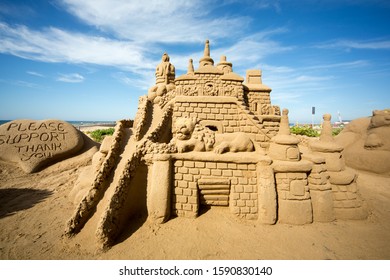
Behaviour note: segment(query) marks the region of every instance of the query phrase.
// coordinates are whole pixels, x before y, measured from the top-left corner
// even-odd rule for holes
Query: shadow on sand
[[[0,219],[15,214],[16,212],[28,209],[41,202],[52,194],[52,191],[45,190],[41,190],[22,188],[8,188],[4,189],[0,189]]]

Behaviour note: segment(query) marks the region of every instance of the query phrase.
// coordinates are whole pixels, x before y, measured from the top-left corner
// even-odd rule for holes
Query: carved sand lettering
[[[4,139],[5,137],[6,139],[6,135],[0,135],[0,145],[4,144],[5,143],[6,143]]]
[[[40,135],[38,133],[32,132],[34,133],[30,133],[30,136],[28,142],[29,142],[34,139],[37,138],[39,138]]]
[[[11,122],[7,127],[7,131],[14,130],[14,129],[18,131],[34,131],[38,130],[43,129],[51,131],[64,131],[64,123],[60,122],[59,123],[55,122],[43,123],[45,122],[40,123],[38,127],[36,122],[31,122],[27,124]]]
[[[44,153],[33,153],[30,155],[22,154],[20,158],[22,162],[23,161],[27,161],[33,158],[50,158],[52,157],[52,153],[50,152],[46,152]]]
[[[18,126],[18,124],[16,123],[10,123],[7,129],[8,132],[11,128],[19,127]]]
[[[52,120],[41,121],[27,120],[16,120],[0,126],[0,158],[14,162],[18,162],[24,171],[30,173],[37,170],[46,163],[53,162],[58,159],[67,157],[81,148],[83,144],[83,140],[78,131],[70,124],[62,121]]]
[[[53,151],[62,150],[62,143],[51,143],[50,145],[48,144],[27,145],[19,146],[15,146],[18,150],[19,153],[24,153],[31,152],[35,153],[39,151]]]
[[[48,158],[52,157],[53,153],[52,152],[58,151],[62,151],[62,143],[53,143],[49,144],[43,144],[31,145],[15,146],[20,154],[20,159],[23,161],[27,161],[31,159],[32,157],[39,158]]]
[[[29,130],[36,130],[35,123],[36,122],[31,122],[28,127]]]

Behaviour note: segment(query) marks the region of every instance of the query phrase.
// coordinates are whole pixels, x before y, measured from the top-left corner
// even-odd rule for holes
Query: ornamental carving
[[[214,84],[213,82],[206,82],[203,89],[203,95],[208,96],[218,96],[218,89]]]

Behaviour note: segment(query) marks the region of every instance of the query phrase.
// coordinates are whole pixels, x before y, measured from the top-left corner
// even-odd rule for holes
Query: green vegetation
[[[109,128],[105,129],[100,129],[89,132],[87,132],[91,137],[94,141],[101,143],[106,135],[113,135],[113,134],[115,130],[114,128]]]
[[[310,137],[317,137],[320,135],[318,131],[309,126],[294,126],[289,128],[292,134],[300,135],[304,135]]]
[[[290,127],[290,132],[293,134],[300,135],[304,135],[310,137],[319,137],[320,135],[320,131],[316,130],[309,126],[292,126],[294,127]],[[343,129],[342,127],[337,127],[339,128],[333,128],[332,131],[332,135],[335,136],[339,134]]]
[[[332,131],[332,135],[335,136],[339,134],[343,129],[343,127],[339,127],[337,128],[333,128]]]

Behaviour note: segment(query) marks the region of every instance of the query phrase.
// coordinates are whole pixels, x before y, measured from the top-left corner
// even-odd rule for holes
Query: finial
[[[331,119],[331,115],[329,114],[324,114],[323,117],[323,121],[321,133],[320,137],[320,141],[331,142],[334,140],[332,134]]]
[[[220,62],[226,62],[226,58],[227,59],[225,55],[222,55],[220,59]]]
[[[214,61],[213,60],[210,56],[210,51],[209,40],[207,39],[205,43],[204,52],[204,56],[200,59],[199,63],[199,67],[202,67],[208,65],[214,65]]]
[[[278,135],[290,135],[289,119],[288,116],[289,110],[287,109],[283,109],[281,118],[280,123]]]
[[[204,57],[210,57],[210,51],[209,40],[207,39],[205,43],[204,53]]]
[[[194,72],[193,60],[191,59],[189,59],[188,67],[188,71],[187,74],[193,74]]]

